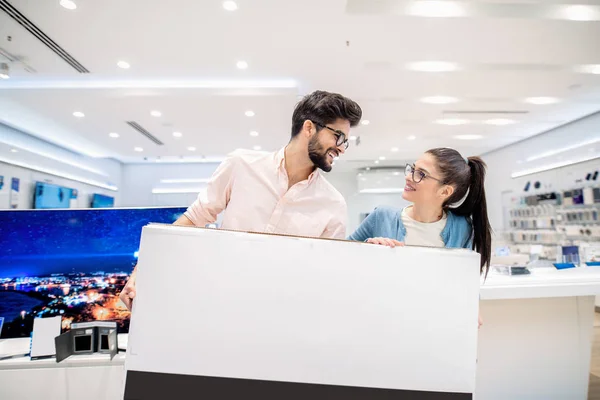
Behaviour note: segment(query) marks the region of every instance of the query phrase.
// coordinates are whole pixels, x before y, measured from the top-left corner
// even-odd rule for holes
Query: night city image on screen
[[[118,295],[136,264],[142,227],[150,223],[172,223],[184,212],[186,208],[170,208],[51,210],[0,211],[0,317],[4,317],[4,324],[0,333],[0,338],[28,337],[33,329],[33,318],[62,315],[63,329],[68,329],[71,323],[95,320],[117,321],[119,332],[127,332],[129,325],[129,313],[119,299]]]

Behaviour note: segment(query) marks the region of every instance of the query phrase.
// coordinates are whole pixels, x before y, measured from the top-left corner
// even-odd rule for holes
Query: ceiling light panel
[[[470,135],[464,134],[466,135],[458,135],[454,136],[455,139],[462,140],[478,140],[483,138],[483,136],[481,135],[476,135],[474,134]]]
[[[470,121],[466,119],[454,118],[448,118],[444,119],[440,119],[435,122],[438,124],[454,126],[468,124],[470,123]]]
[[[555,97],[543,96],[540,96],[536,97],[530,97],[525,99],[525,102],[528,103],[536,105],[543,105],[554,104],[559,102],[559,99]]]
[[[422,1],[415,1],[409,2],[406,12],[408,15],[421,17],[438,18],[444,18],[463,17],[467,14],[464,6],[458,2],[450,1],[420,0]]]

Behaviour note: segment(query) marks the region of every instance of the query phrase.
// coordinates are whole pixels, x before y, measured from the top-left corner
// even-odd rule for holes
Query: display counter
[[[559,270],[552,268],[533,268],[530,275],[508,276],[491,273],[481,288],[480,312],[484,322],[479,334],[476,394],[475,398],[479,400],[512,399],[587,399],[593,331],[595,295],[600,294],[600,268],[589,267]]]
[[[5,400],[113,400],[122,399],[125,374],[124,368],[125,352],[121,352],[111,360],[109,355],[105,354],[82,355],[72,356],[58,364],[55,358],[49,358],[32,360],[28,357],[16,357],[0,360],[0,399]],[[29,348],[29,338],[0,340],[0,354],[22,354],[27,352]],[[126,342],[127,335],[119,335],[119,340]]]

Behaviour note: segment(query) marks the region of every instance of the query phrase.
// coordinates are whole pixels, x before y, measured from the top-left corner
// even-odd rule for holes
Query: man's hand
[[[402,247],[406,245],[402,242],[393,239],[378,237],[376,238],[371,238],[367,240],[367,243],[382,245],[394,248],[395,247]]]
[[[125,286],[121,292],[119,296],[120,300],[124,303],[128,310],[131,311],[133,299],[135,298],[135,287],[131,286]]]
[[[136,266],[130,277],[128,281],[125,285],[119,296],[120,300],[124,303],[128,310],[131,311],[133,299],[134,299],[136,295],[135,286],[137,270],[137,266]]]

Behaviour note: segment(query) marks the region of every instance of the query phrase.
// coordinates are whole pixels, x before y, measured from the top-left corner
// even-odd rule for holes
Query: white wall
[[[200,189],[206,185],[202,183],[160,183],[165,179],[199,179],[210,178],[219,164],[213,163],[173,164],[147,163],[149,164],[127,164],[122,167],[122,206],[188,206],[196,199],[198,192],[171,194],[152,194],[152,188],[186,189]]]
[[[600,143],[592,145],[579,147],[559,154],[530,162],[526,161],[528,157],[539,155],[555,150],[569,148],[576,144],[600,138],[600,112],[499,150],[482,155],[488,166],[486,182],[486,193],[488,205],[488,211],[493,229],[498,233],[505,229],[503,225],[503,203],[510,197],[519,197],[525,195],[586,186],[583,182],[576,182],[585,178],[586,173],[600,169],[600,159],[598,159],[534,174],[519,178],[511,178],[511,173],[532,168],[570,160],[577,160],[583,157],[590,157],[599,153]],[[531,181],[532,187],[527,193],[523,191],[526,181]],[[542,183],[542,188],[536,191],[532,186],[535,181]],[[600,181],[596,181],[594,186],[600,186]]]
[[[20,187],[18,209],[31,208],[33,204],[33,192],[36,180],[72,188],[78,190],[78,198],[74,205],[76,207],[89,207],[92,193],[99,193],[115,197],[115,203],[119,206],[120,196],[121,174],[121,164],[115,160],[90,158],[66,150],[1,124],[0,125],[0,176],[4,176],[4,186],[0,191],[0,209],[9,208],[11,181],[13,177],[20,178]],[[113,186],[120,188],[116,192],[84,182]]]

